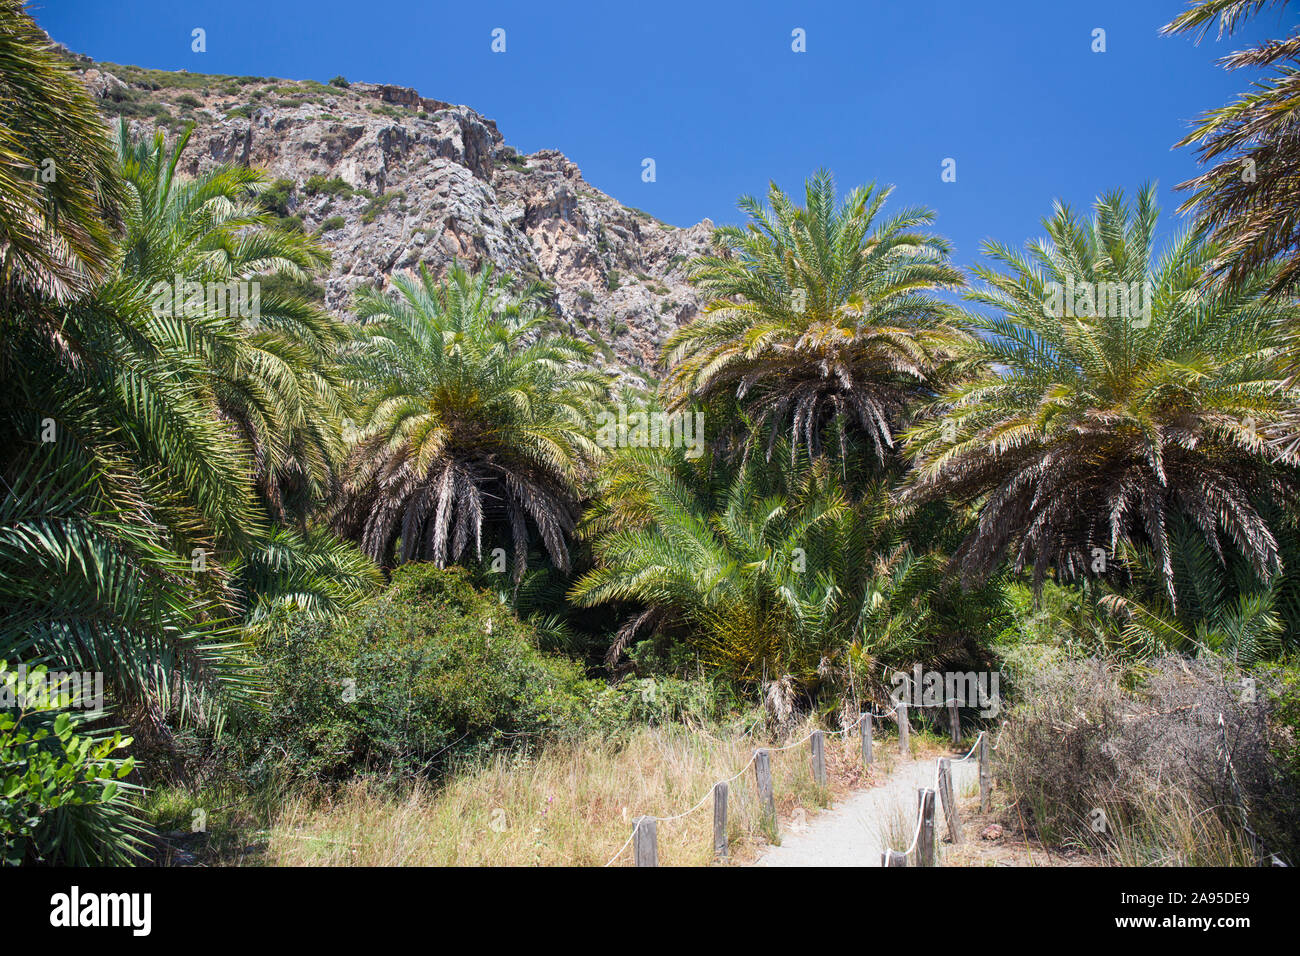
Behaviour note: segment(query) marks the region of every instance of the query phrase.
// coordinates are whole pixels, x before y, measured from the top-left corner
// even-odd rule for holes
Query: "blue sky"
[[[939,211],[938,230],[954,241],[958,263],[977,262],[979,242],[990,236],[1017,245],[1038,234],[1055,197],[1085,207],[1101,191],[1158,179],[1167,230],[1180,228],[1174,186],[1197,169],[1190,151],[1170,149],[1202,110],[1227,102],[1249,79],[1222,72],[1214,59],[1258,36],[1282,34],[1291,22],[1273,11],[1230,42],[1158,36],[1158,28],[1185,7],[1183,0],[1003,0],[994,3],[942,0],[617,2],[442,2],[431,0],[39,0],[32,12],[57,41],[98,59],[158,68],[327,80],[334,76],[412,86],[428,97],[467,104],[497,122],[507,141],[524,152],[556,147],[576,162],[592,185],[674,224],[737,221],[736,197],[765,191],[769,179],[793,190],[819,165],[833,169],[841,188],[875,180],[896,185],[893,203],[926,204]],[[206,29],[207,53],[191,52],[192,28]],[[957,182],[941,182],[941,163],[956,159]],[[493,29],[505,29],[506,53],[491,52]],[[657,181],[642,182],[642,159],[655,159]],[[807,52],[791,51],[793,29],[805,30]],[[1106,53],[1091,52],[1096,28],[1105,29]]]

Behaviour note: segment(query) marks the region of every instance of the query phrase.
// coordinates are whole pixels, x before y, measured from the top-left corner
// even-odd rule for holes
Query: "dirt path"
[[[917,789],[935,786],[936,760],[932,758],[899,764],[881,785],[852,795],[831,809],[810,818],[802,828],[783,827],[781,845],[769,848],[754,864],[760,866],[880,866],[884,845],[883,834],[888,823],[900,813],[907,824],[909,840],[916,820]],[[954,787],[959,800],[963,787],[977,776],[977,763],[972,760],[954,765]],[[942,810],[936,805],[936,829],[943,833]]]

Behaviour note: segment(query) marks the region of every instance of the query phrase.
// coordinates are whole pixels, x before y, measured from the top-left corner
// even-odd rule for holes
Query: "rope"
[[[634,839],[641,823],[645,819],[652,819],[658,822],[671,822],[685,817],[702,808],[713,794],[717,784],[715,783],[697,803],[689,809],[681,813],[670,816],[662,816],[644,815],[638,819],[626,841],[603,867],[608,867],[618,860]],[[810,740],[818,731],[814,730],[799,740],[781,747],[771,747],[756,749],[747,763],[736,773],[722,781],[729,784],[744,774],[757,758],[760,749],[764,749],[770,752],[781,752],[792,749]],[[958,763],[969,760],[986,732],[981,731],[971,749],[963,758],[952,761]],[[853,725],[836,731],[820,731],[826,736],[851,735]],[[904,855],[910,854],[914,850],[920,831],[920,813],[911,846]],[[936,761],[934,791],[938,791],[938,765]],[[895,712],[897,708],[885,714],[872,714],[876,717],[883,717]]]
[[[716,782],[696,805],[681,813],[667,817],[647,815],[639,818],[627,840],[603,867],[608,867],[618,860],[634,839],[642,820],[647,818],[662,822],[671,822],[689,815],[704,806],[713,794]],[[781,747],[759,748],[774,752],[779,752],[791,749],[809,740],[818,731],[812,731],[802,739]],[[738,771],[730,777],[720,782],[730,783],[744,774],[757,758],[759,751],[756,749],[747,763]],[[837,731],[822,731],[823,734],[833,736],[849,734],[853,728],[847,727]]]
[[[1220,710],[1217,721],[1222,736],[1225,765],[1237,807],[1241,815],[1242,825],[1257,859],[1262,861],[1265,857],[1266,853],[1258,836],[1250,824],[1241,789],[1231,758],[1230,748],[1223,714]]]
[[[903,856],[912,856],[917,846],[922,824],[922,815],[918,805],[917,821],[912,840],[907,849],[903,852]],[[952,764],[964,762],[970,758],[978,746],[980,741],[985,735],[985,731],[981,731],[972,747],[964,757],[956,760],[951,760]],[[940,772],[938,760],[936,761],[933,791],[937,794],[939,790],[939,776]]]
[[[985,731],[980,731],[972,747],[964,757],[950,761],[953,763],[960,763],[970,759],[978,746],[981,739],[983,739],[985,735]]]
[[[921,709],[943,706],[954,703],[963,706],[967,706],[961,699],[955,698],[951,698],[935,704],[911,704],[904,701],[896,703],[894,707],[882,713],[869,712],[875,718],[884,718],[896,714],[899,706],[904,704],[910,708]]]
[[[908,857],[912,855],[916,849],[918,843],[922,825],[923,817],[918,805],[917,821],[916,825],[911,843],[907,849],[903,853],[904,857]],[[936,788],[937,786],[937,766],[936,768]]]
[[[802,744],[811,739],[815,732],[814,731],[803,738],[790,744],[780,747],[775,747],[763,748],[773,752],[780,752],[791,749]]]
[[[640,819],[638,819],[632,831],[627,840],[614,855],[603,867],[610,867],[623,853],[632,842],[635,837],[640,825]]]
[[[716,782],[698,803],[690,809],[682,813],[667,817],[652,817],[659,822],[670,822],[684,817],[701,808],[713,794],[717,784]],[[744,774],[755,761],[759,751],[755,750],[749,761],[738,771],[730,777],[720,782],[729,784]]]
[[[632,842],[635,837],[641,823],[645,819],[652,819],[658,822],[671,822],[689,815],[704,806],[713,794],[717,784],[716,782],[706,793],[700,801],[688,810],[675,815],[666,817],[646,815],[638,818],[628,839],[603,867],[607,867],[614,864]],[[744,774],[757,758],[759,750],[755,750],[750,759],[742,768],[730,777],[718,782],[730,783]]]

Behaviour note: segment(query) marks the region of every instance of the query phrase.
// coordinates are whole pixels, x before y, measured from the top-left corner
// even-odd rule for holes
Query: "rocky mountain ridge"
[[[522,279],[541,278],[553,288],[552,306],[562,325],[597,346],[599,366],[644,377],[653,373],[663,338],[697,313],[701,300],[686,280],[686,261],[706,250],[713,227],[708,220],[683,230],[623,205],[585,182],[578,167],[557,150],[545,149],[524,156],[508,145],[495,124],[470,108],[427,98],[412,89],[381,84],[301,81],[167,72],[76,59],[84,82],[109,119],[123,115],[140,134],[161,126],[172,137],[194,124],[181,169],[191,174],[225,162],[264,167],[277,182],[271,197],[282,217],[318,235],[334,256],[330,271],[320,281],[326,307],[345,315],[358,286],[386,287],[391,275],[423,266],[440,275],[455,259],[473,268],[485,260]]]

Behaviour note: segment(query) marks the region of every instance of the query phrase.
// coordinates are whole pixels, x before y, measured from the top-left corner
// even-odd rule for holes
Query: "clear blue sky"
[[[32,12],[58,42],[99,59],[157,68],[326,80],[335,76],[416,87],[425,96],[466,104],[497,121],[507,141],[524,152],[557,147],[579,165],[588,181],[622,201],[678,225],[737,220],[736,197],[762,192],[770,179],[791,190],[819,165],[833,169],[841,188],[873,180],[896,184],[895,201],[927,204],[939,212],[938,228],[954,241],[959,263],[976,261],[980,241],[991,236],[1017,245],[1037,234],[1054,197],[1085,206],[1100,192],[1157,178],[1168,229],[1177,227],[1173,186],[1196,171],[1192,153],[1170,148],[1202,110],[1225,103],[1248,79],[1222,72],[1213,60],[1257,36],[1282,34],[1296,14],[1268,12],[1246,33],[1226,42],[1158,36],[1158,28],[1185,7],[1183,0],[994,0],[856,0],[595,2],[376,0],[40,0]],[[207,53],[191,52],[192,28],[206,29]],[[642,158],[656,159],[657,182],[641,181]],[[792,52],[791,30],[806,30],[807,53]],[[957,182],[941,182],[941,162],[956,159]],[[491,52],[492,30],[506,30],[506,53]],[[1106,30],[1106,53],[1091,52],[1094,28]]]

